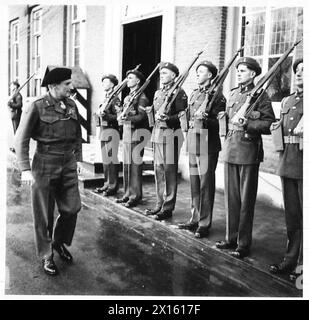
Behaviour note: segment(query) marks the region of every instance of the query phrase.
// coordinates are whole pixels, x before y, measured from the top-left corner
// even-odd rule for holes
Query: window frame
[[[85,33],[86,11],[86,5],[71,5],[68,10],[69,14],[69,22],[70,20],[69,27],[69,61],[70,65],[82,67],[84,63],[84,47],[83,45],[85,37]],[[78,45],[76,45],[75,38],[75,31],[78,24],[79,28],[79,34]],[[76,65],[76,49],[79,53],[79,59]],[[76,11],[76,17],[74,16]]]
[[[248,8],[253,10],[249,11],[245,10],[249,7],[242,7],[240,14],[240,33],[239,31],[240,39],[239,43],[243,43],[245,39],[244,32],[245,24],[248,20],[248,15],[260,13],[265,13],[264,33],[263,50],[262,55],[256,56],[248,55],[260,61],[262,61],[261,66],[263,71],[261,76],[266,73],[269,69],[269,65],[270,59],[276,59],[280,57],[286,49],[284,47],[284,51],[279,53],[271,53],[272,39],[272,34],[273,14],[276,10],[285,9],[293,9],[296,11],[294,13],[297,18],[300,7],[292,7],[282,6],[278,7],[268,6],[263,7],[259,7],[255,12],[254,8]],[[295,19],[293,29],[294,37],[291,41],[295,42],[298,35],[298,21],[299,20]],[[294,74],[295,73],[291,72],[289,84],[289,93],[293,93]],[[280,101],[272,101],[272,103],[274,110],[277,116],[280,109]],[[296,50],[294,49],[289,55],[292,59],[292,64],[296,57]],[[246,52],[244,51],[243,55],[246,55]]]
[[[42,40],[42,26],[43,8],[39,6],[34,8],[31,13],[31,46],[30,50],[31,54],[31,72],[35,74],[31,82],[30,91],[32,96],[41,96],[41,77],[42,69],[41,71],[42,63],[42,44],[41,46]]]
[[[17,19],[10,22],[10,83],[15,80],[19,80],[19,19]],[[16,56],[16,50],[18,54]]]

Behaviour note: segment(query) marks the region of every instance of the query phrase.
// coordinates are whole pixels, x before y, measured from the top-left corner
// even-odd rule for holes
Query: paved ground
[[[76,261],[72,266],[68,266],[55,257],[61,273],[58,277],[52,278],[44,274],[35,255],[29,188],[20,185],[19,173],[9,168],[8,175],[6,266],[7,264],[7,285],[6,294],[57,295],[92,295],[203,296],[300,296],[303,292],[298,290],[285,279],[271,276],[267,270],[268,264],[280,259],[284,251],[285,243],[285,232],[283,212],[274,208],[267,207],[261,203],[257,203],[254,229],[252,255],[244,261],[239,261],[228,254],[214,248],[214,241],[224,238],[225,224],[223,195],[218,193],[216,197],[213,227],[209,239],[195,239],[192,233],[177,229],[175,224],[188,218],[189,198],[188,184],[182,180],[179,186],[178,201],[174,216],[170,221],[158,222],[140,213],[144,208],[153,205],[155,200],[153,182],[148,180],[144,188],[144,200],[137,210],[133,211],[114,204],[113,198],[107,199],[95,194],[90,190],[82,190],[83,207],[80,213],[75,236],[71,251]]]

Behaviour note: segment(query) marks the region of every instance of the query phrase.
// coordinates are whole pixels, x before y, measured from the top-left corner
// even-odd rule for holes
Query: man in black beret
[[[71,69],[67,68],[55,68],[51,70],[47,68],[42,84],[48,87],[48,93],[37,99],[23,112],[20,125],[16,134],[16,152],[18,165],[22,173],[21,177],[22,183],[32,186],[32,207],[34,222],[34,227],[37,253],[42,260],[44,272],[53,276],[58,274],[58,270],[53,258],[55,250],[65,262],[71,263],[73,259],[70,253],[64,245],[71,245],[75,229],[77,214],[81,208],[81,201],[78,186],[77,161],[82,161],[82,147],[81,130],[78,111],[74,101],[69,98],[72,90]],[[31,168],[29,158],[29,138],[36,140],[37,144]],[[54,228],[54,213],[55,201],[59,212]]]
[[[118,161],[119,133],[119,129],[117,119],[117,112],[119,112],[121,103],[119,98],[116,97],[108,104],[110,98],[114,91],[114,87],[118,84],[118,80],[114,74],[107,74],[102,77],[103,96],[103,100],[95,114],[96,124],[99,129],[98,138],[101,143],[101,150],[104,176],[105,182],[103,186],[95,189],[95,192],[99,193],[103,193],[104,196],[114,195],[118,190]]]
[[[154,146],[154,163],[155,171],[156,193],[157,200],[154,209],[146,209],[145,215],[153,215],[156,220],[164,220],[172,217],[172,213],[175,207],[177,192],[177,184],[178,158],[183,140],[183,136],[180,129],[179,113],[186,110],[187,106],[187,96],[182,87],[176,97],[169,110],[161,110],[166,96],[173,86],[175,82],[175,78],[179,75],[179,70],[174,64],[167,62],[163,62],[160,66],[160,81],[163,87],[155,92],[153,100],[153,108],[156,121],[152,133],[151,140]]]
[[[303,152],[302,144],[303,134],[302,116],[303,118],[303,59],[301,58],[295,61],[293,65],[293,70],[295,74],[295,79],[296,91],[281,101],[281,115],[279,124],[281,125],[283,133],[283,142],[284,148],[280,152],[277,173],[281,178],[285,212],[287,235],[287,243],[286,252],[282,261],[278,264],[274,264],[270,266],[270,272],[277,274],[290,273],[291,280],[296,280],[297,274],[301,274],[301,270],[297,272],[297,265],[302,266],[303,260],[302,248],[303,228]]]
[[[216,246],[221,249],[235,249],[231,254],[237,258],[242,258],[249,255],[252,239],[252,232],[255,202],[257,193],[259,166],[261,161],[263,161],[263,150],[261,134],[270,134],[270,125],[275,119],[270,99],[266,93],[264,93],[254,109],[243,122],[234,121],[233,117],[246,101],[247,97],[254,88],[254,79],[261,74],[261,69],[257,61],[249,57],[243,57],[238,60],[236,64],[237,72],[237,78],[239,86],[231,91],[227,104],[226,114],[228,126],[222,153],[222,158],[224,162],[225,188],[225,199],[227,220],[226,231],[226,237],[225,241],[217,242]]]
[[[121,125],[123,125],[123,170],[124,194],[122,198],[116,200],[117,203],[121,203],[126,207],[134,207],[142,200],[142,170],[143,162],[136,163],[133,150],[142,142],[142,137],[139,137],[136,133],[138,129],[147,128],[147,115],[144,108],[149,104],[149,100],[144,93],[141,93],[133,102],[127,115],[119,120]],[[126,108],[132,97],[140,87],[144,81],[144,76],[139,70],[130,70],[126,72],[127,78],[127,86],[130,90],[129,94],[125,97],[123,104],[123,108]],[[140,151],[141,158],[143,157],[144,149],[143,147]]]
[[[189,100],[188,116],[189,122],[189,128],[187,138],[187,148],[189,155],[190,181],[191,191],[191,218],[189,222],[183,223],[178,225],[179,228],[194,231],[197,238],[207,237],[212,223],[212,217],[214,200],[216,187],[215,186],[215,172],[218,160],[219,151],[221,150],[221,144],[219,134],[219,126],[217,117],[218,113],[225,110],[226,100],[222,93],[219,93],[210,110],[209,113],[201,112],[200,108],[207,96],[212,80],[217,76],[217,69],[211,61],[201,61],[196,68],[196,72],[198,87],[192,93]]]
[[[22,112],[23,101],[22,100],[22,96],[19,91],[18,93],[17,90],[19,89],[20,85],[18,81],[16,80],[11,83],[11,89],[12,97],[8,102],[8,106],[11,114],[11,118],[13,126],[14,136],[15,134],[17,129],[19,125]],[[14,152],[15,152],[15,150],[13,146],[12,148],[9,149]]]

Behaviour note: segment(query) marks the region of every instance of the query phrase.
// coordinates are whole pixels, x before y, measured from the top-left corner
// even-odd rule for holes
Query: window
[[[82,56],[83,54],[81,46],[84,30],[83,25],[85,21],[86,12],[85,11],[85,6],[78,5],[74,5],[72,6],[71,7],[71,41],[72,45],[71,52],[71,59],[72,59],[71,63],[75,66],[81,66],[82,62]]]
[[[272,67],[280,57],[294,42],[302,37],[302,31],[303,13],[302,8],[290,7],[286,8],[256,7],[244,7],[242,11],[242,22],[241,43],[245,46],[244,55],[254,57],[261,65],[264,73]],[[268,89],[268,94],[273,102],[280,102],[284,96],[288,95],[291,91],[291,85],[293,82],[293,75],[291,70],[291,66],[294,59],[302,54],[302,43],[294,50],[283,64]]]
[[[42,21],[42,10],[40,9],[32,12],[32,22],[31,26],[32,28],[31,47],[31,51],[32,59],[31,68],[33,73],[36,73],[33,79],[32,85],[31,92],[33,96],[37,96],[41,95],[41,43]]]
[[[19,22],[17,21],[13,21],[12,23],[11,21],[10,32],[10,43],[11,41],[10,48],[10,78],[11,82],[15,80],[18,80],[19,76],[19,26]]]

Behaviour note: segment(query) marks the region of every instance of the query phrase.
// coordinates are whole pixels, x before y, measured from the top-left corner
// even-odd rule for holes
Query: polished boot
[[[146,209],[144,212],[144,213],[146,216],[153,215],[154,215],[161,211],[161,207],[156,207],[152,209]]]
[[[203,238],[208,237],[209,233],[209,228],[200,226],[201,227],[198,227],[194,234],[195,238]]]
[[[220,249],[235,249],[237,247],[237,243],[233,242],[223,241],[219,241],[217,242],[216,243],[216,247]]]
[[[155,219],[159,221],[164,220],[165,220],[172,217],[172,211],[162,211],[164,212],[160,212],[154,216]]]
[[[42,261],[43,268],[45,273],[49,275],[54,276],[58,274],[58,269],[53,259],[53,257],[49,257],[51,258],[43,258]]]
[[[118,203],[124,203],[130,200],[129,199],[128,197],[122,197],[124,198],[116,199],[115,202]]]
[[[276,274],[286,274],[290,273],[294,270],[294,266],[292,266],[288,264],[284,261],[282,263],[270,265],[269,270],[271,273]]]
[[[117,190],[113,190],[108,188],[109,189],[107,189],[103,192],[103,196],[108,196],[115,195],[117,192]]]
[[[198,227],[198,222],[190,222],[186,223],[182,223],[178,224],[178,228],[181,229],[183,229],[191,231],[195,231]]]
[[[128,208],[137,206],[139,202],[138,200],[130,200],[132,199],[128,200],[127,202],[123,203],[123,206]]]
[[[54,243],[53,246],[53,250],[55,250],[59,255],[61,259],[68,263],[72,263],[73,262],[73,258],[69,251],[67,249],[63,244],[58,244]]]
[[[100,187],[96,188],[95,187],[94,192],[98,193],[102,193],[108,189],[108,186],[104,186]]]
[[[249,255],[249,250],[240,248],[235,249],[237,250],[231,252],[230,255],[234,257],[239,259],[243,259],[245,257]]]

